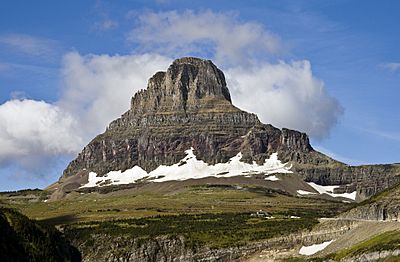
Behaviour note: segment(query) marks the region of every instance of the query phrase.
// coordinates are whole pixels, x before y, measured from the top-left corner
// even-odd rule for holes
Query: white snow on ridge
[[[301,195],[308,195],[315,194],[317,193],[302,190],[297,190],[297,193]]]
[[[134,183],[142,179],[148,179],[155,182],[160,182],[177,180],[180,181],[190,179],[198,179],[208,177],[219,177],[248,176],[252,174],[267,174],[266,180],[275,181],[280,179],[275,176],[269,176],[267,175],[278,173],[293,173],[290,170],[291,166],[287,168],[287,163],[282,163],[278,158],[277,153],[272,154],[269,159],[266,159],[263,165],[259,165],[255,162],[249,164],[241,161],[242,155],[240,152],[226,163],[218,163],[214,165],[210,165],[201,160],[198,160],[193,152],[193,148],[185,151],[186,157],[177,163],[170,166],[161,165],[156,169],[148,173],[140,167],[136,166],[123,172],[119,171],[112,171],[99,178],[96,173],[90,172],[88,178],[89,182],[81,187],[90,187],[110,185],[116,185]]]
[[[334,241],[335,240],[329,240],[331,241],[327,241],[320,244],[316,244],[309,246],[302,246],[300,250],[299,249],[299,254],[303,255],[308,256],[312,255],[324,249]]]
[[[355,191],[351,193],[333,193],[334,191],[334,189],[341,187],[339,186],[323,186],[316,184],[312,182],[310,182],[306,184],[308,184],[321,194],[327,194],[333,197],[341,197],[354,200],[355,201],[357,192]],[[299,191],[298,193],[300,194]],[[305,192],[307,192],[306,190]],[[310,191],[309,193],[311,193]]]
[[[264,179],[266,180],[273,181],[277,181],[280,179],[274,175],[271,176],[268,176]]]

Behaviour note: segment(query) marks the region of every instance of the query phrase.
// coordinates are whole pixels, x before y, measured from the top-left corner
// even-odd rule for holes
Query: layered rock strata
[[[241,161],[262,163],[271,154],[277,152],[280,160],[293,164],[293,170],[299,174],[307,181],[312,181],[322,185],[345,185],[340,190],[348,192],[357,190],[362,198],[368,197],[400,181],[400,171],[398,167],[387,165],[356,167],[347,166],[313,150],[305,133],[287,129],[279,129],[267,124],[262,124],[256,115],[241,110],[234,106],[223,73],[211,61],[188,57],[175,60],[165,72],[159,72],[149,79],[147,89],[136,92],[131,101],[131,108],[119,118],[112,122],[104,133],[94,138],[66,168],[60,181],[61,183],[67,178],[92,171],[102,176],[110,171],[128,169],[137,165],[149,172],[161,165],[170,165],[176,163],[185,156],[185,150],[193,147],[198,158],[210,164],[225,162],[240,152],[244,155]],[[268,103],[268,101],[254,101],[260,103]]]

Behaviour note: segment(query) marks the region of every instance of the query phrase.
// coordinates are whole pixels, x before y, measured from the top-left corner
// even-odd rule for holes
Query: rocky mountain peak
[[[293,130],[276,128],[269,124],[262,124],[256,115],[241,110],[232,105],[224,74],[211,61],[188,57],[174,60],[166,72],[158,72],[149,79],[147,89],[140,91],[133,96],[130,110],[111,123],[105,132],[95,137],[67,167],[59,181],[54,186],[56,190],[54,195],[59,197],[77,189],[88,182],[89,173],[102,177],[111,171],[128,171],[138,177],[143,177],[138,170],[149,173],[161,166],[185,165],[186,153],[189,148],[197,159],[208,165],[227,163],[235,156],[241,155],[241,162],[261,165],[274,154],[282,163],[290,162],[290,171],[300,175],[303,179],[322,185],[342,185],[338,193],[357,191],[357,198],[361,200],[400,182],[399,168],[393,165],[385,165],[352,167],[336,161],[314,150],[311,146],[307,134]],[[138,180],[138,183],[154,182]],[[110,183],[109,179],[105,179],[104,184]],[[254,103],[266,103],[261,100]]]
[[[93,139],[67,167],[61,180],[71,177],[87,177],[88,172],[94,172],[101,176],[111,171],[131,169],[137,166],[149,173],[161,165],[173,165],[183,159],[187,150],[191,148],[198,159],[210,165],[225,163],[240,152],[242,162],[261,164],[275,152],[281,161],[309,165],[320,163],[329,163],[333,161],[312,149],[306,134],[293,130],[276,128],[271,125],[261,123],[256,115],[239,109],[232,104],[223,72],[210,61],[191,57],[176,59],[165,72],[158,72],[149,79],[147,89],[139,91],[133,96],[130,109],[119,118],[113,121],[104,133]],[[254,101],[260,103],[265,103],[265,101]]]
[[[171,64],[166,72],[158,72],[149,79],[147,89],[139,92],[132,98],[131,105],[131,113],[137,115],[150,114],[195,113],[211,111],[227,111],[235,110],[231,102],[230,94],[228,90],[223,72],[219,69],[210,61],[192,57],[184,57],[176,60]]]

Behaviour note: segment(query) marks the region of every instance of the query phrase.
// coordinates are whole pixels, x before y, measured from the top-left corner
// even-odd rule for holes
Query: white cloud
[[[138,23],[128,36],[128,40],[140,44],[142,50],[155,50],[164,54],[186,55],[189,53],[200,54],[211,53],[216,61],[223,62],[243,62],[255,57],[260,54],[274,54],[280,51],[282,46],[278,37],[269,31],[261,24],[254,22],[241,22],[236,14],[232,13],[218,13],[210,11],[196,12],[188,10],[180,13],[175,11],[163,12],[147,12],[134,15]]]
[[[231,14],[222,13],[185,11],[181,13],[175,12],[148,13],[136,15],[138,24],[129,35],[130,40],[139,44],[139,51],[153,50],[165,55],[158,55],[154,53],[144,53],[133,55],[82,55],[76,52],[66,53],[62,62],[61,91],[60,100],[52,104],[41,101],[25,100],[12,100],[0,106],[0,163],[16,163],[21,166],[28,166],[29,159],[33,159],[38,163],[51,162],[54,157],[78,153],[87,142],[97,134],[103,131],[109,122],[118,117],[129,108],[130,99],[135,92],[146,87],[147,81],[156,71],[165,71],[172,60],[166,53],[178,55],[194,55],[213,58],[215,64],[225,71],[234,104],[244,109],[258,114],[263,122],[307,132],[314,138],[324,138],[336,123],[342,110],[338,102],[327,93],[324,83],[313,76],[309,61],[282,62],[275,64],[266,62],[265,57],[278,52],[282,46],[279,39],[260,24],[252,22],[242,22]],[[27,38],[28,44],[22,45],[23,37],[15,37],[13,41],[5,40],[0,35],[0,43],[10,45],[24,52],[42,54],[40,42]]]
[[[343,109],[336,100],[327,94],[324,83],[313,76],[309,61],[298,61],[289,64],[282,62],[277,64],[261,63],[251,67],[231,67],[226,69],[228,83],[234,103],[243,109],[256,113],[264,123],[270,123],[276,126],[291,128],[305,132],[314,138],[319,139],[324,138],[335,124]],[[170,58],[153,54],[120,56],[98,55],[91,55],[83,56],[77,53],[70,53],[65,56],[63,70],[64,85],[62,97],[58,104],[63,109],[78,118],[85,135],[85,141],[103,130],[108,123],[126,111],[129,107],[130,97],[137,91],[146,87],[147,79],[157,71],[165,71],[171,61]]]
[[[150,49],[169,54],[190,55],[194,54],[209,57],[227,73],[231,92],[234,102],[242,108],[258,114],[263,122],[272,124],[279,127],[286,127],[296,129],[307,133],[314,138],[319,139],[325,137],[336,123],[343,110],[337,101],[327,93],[324,83],[313,76],[309,61],[295,61],[289,64],[282,62],[275,64],[266,62],[266,58],[281,51],[283,45],[277,36],[270,32],[261,24],[254,22],[241,22],[236,14],[228,13],[218,13],[210,11],[195,12],[188,10],[183,12],[159,12],[131,13],[130,15],[136,18],[137,24],[128,36],[129,40],[140,44],[145,50]]]
[[[102,55],[81,55],[75,51],[65,55],[63,63],[63,82],[61,98],[54,105],[42,101],[24,100],[12,100],[0,106],[0,163],[14,162],[23,167],[38,169],[36,165],[45,165],[57,155],[73,155],[79,152],[85,144],[97,134],[103,131],[109,122],[118,117],[129,108],[131,96],[137,91],[146,87],[148,78],[158,71],[165,71],[171,62],[171,58],[153,54],[116,56]],[[264,63],[251,67],[230,67],[225,70],[234,104],[245,110],[257,113],[262,121],[280,127],[287,127],[308,132],[313,138],[323,138],[336,122],[341,110],[336,100],[326,93],[323,82],[314,78],[308,61],[273,64]]]
[[[22,100],[14,99],[0,105],[0,165],[5,166],[17,166],[20,173],[38,173],[49,168],[52,163],[57,161],[55,157],[68,156],[74,156],[97,134],[104,131],[108,123],[129,109],[131,96],[137,91],[146,87],[147,81],[156,71],[163,70],[168,66],[171,60],[165,57],[150,54],[118,56],[98,55],[89,55],[83,56],[74,52],[65,55],[63,65],[63,91],[61,99],[54,104],[26,99]]]
[[[381,64],[380,66],[385,69],[391,72],[395,72],[400,70],[400,63],[383,63],[385,64]]]
[[[86,137],[95,135],[99,132],[104,130],[108,123],[116,118],[129,109],[130,103],[130,99],[136,91],[146,88],[148,79],[156,72],[161,70],[165,70],[171,62],[169,58],[158,55],[149,54],[137,55],[114,56],[104,55],[87,55],[83,56],[75,52],[65,54],[63,65],[63,78],[64,82],[62,98],[58,103],[61,108],[78,118]]]
[[[327,136],[332,127],[337,123],[338,117],[342,114],[343,110],[336,99],[328,95],[323,82],[317,79],[313,75],[309,61],[297,61],[289,64],[282,62],[275,64],[263,63],[256,66],[243,68],[243,67],[231,68],[227,70],[227,80],[230,87],[233,102],[237,105],[242,108],[258,114],[261,120],[265,123],[270,123],[278,127],[284,127],[299,130],[307,133],[312,137],[316,139],[321,139]]]
[[[77,135],[78,126],[73,116],[65,112],[57,106],[49,104],[43,101],[25,100],[10,100],[0,106],[0,163],[3,163],[15,160],[20,162],[27,158],[38,156],[47,157],[62,154],[71,154],[77,152],[82,144],[82,139]]]
[[[0,35],[0,45],[5,46],[14,50],[21,53],[33,56],[48,57],[53,55],[55,51],[56,41],[52,40],[33,36],[22,34],[8,34],[4,35]]]

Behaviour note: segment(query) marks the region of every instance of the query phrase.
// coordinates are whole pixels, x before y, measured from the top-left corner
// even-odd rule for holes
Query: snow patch
[[[270,176],[269,176],[264,179],[267,180],[272,181],[276,181],[281,180],[279,178],[274,175]]]
[[[301,190],[297,190],[297,193],[301,195],[304,195],[317,194],[312,192]]]
[[[273,153],[262,165],[258,165],[255,161],[251,164],[240,161],[242,157],[242,153],[240,152],[226,163],[218,163],[214,165],[210,165],[201,160],[197,159],[192,148],[185,151],[186,157],[181,160],[177,163],[170,166],[161,165],[156,169],[148,173],[140,167],[136,166],[123,172],[119,171],[111,171],[103,176],[99,176],[94,172],[90,172],[88,178],[88,183],[80,188],[89,187],[128,184],[137,182],[144,179],[156,182],[173,181],[180,181],[190,179],[198,179],[208,177],[219,177],[248,176],[255,174],[263,174],[267,175],[266,180],[275,181],[280,179],[275,176],[267,176],[276,173],[292,173],[291,168],[287,166],[287,163],[282,163],[278,158],[277,153]]]
[[[312,182],[310,182],[306,184],[308,184],[321,194],[327,194],[333,197],[341,197],[353,200],[354,200],[355,202],[357,190],[351,193],[333,193],[334,191],[334,189],[341,187],[339,186],[323,186],[316,184]]]
[[[308,256],[312,255],[324,249],[334,241],[335,240],[329,240],[331,241],[327,241],[320,244],[316,244],[309,246],[302,246],[300,250],[299,249],[299,254],[303,255]]]

